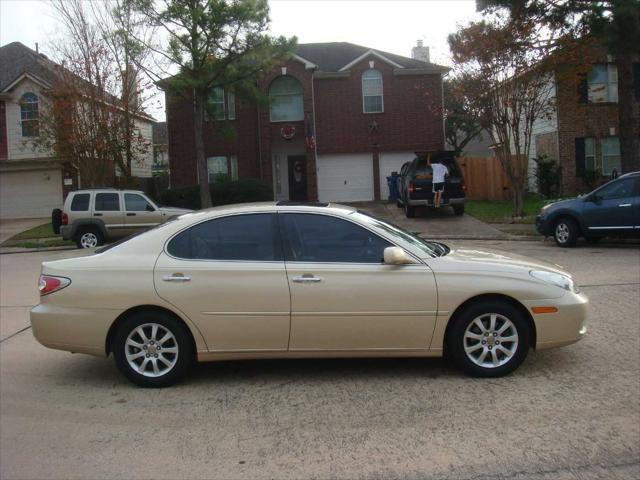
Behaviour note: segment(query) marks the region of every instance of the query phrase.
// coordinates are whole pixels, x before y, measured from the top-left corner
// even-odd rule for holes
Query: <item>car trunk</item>
[[[464,182],[462,172],[452,153],[447,152],[443,152],[431,160],[434,162],[441,162],[448,170],[450,175],[445,178],[443,196],[442,195],[443,204],[447,203],[450,198],[461,198],[465,196]],[[413,200],[431,200],[433,197],[433,175],[431,166],[428,165],[427,159],[420,156],[415,171],[412,176],[411,183],[414,191],[410,191],[410,198]]]

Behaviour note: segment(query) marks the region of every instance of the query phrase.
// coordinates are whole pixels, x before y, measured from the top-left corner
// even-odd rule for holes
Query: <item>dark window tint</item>
[[[267,261],[277,261],[282,259],[279,236],[275,235],[276,230],[274,226],[276,221],[275,214],[247,214],[211,220],[194,226],[176,236],[168,245],[168,253],[176,257],[188,259],[224,260]]]
[[[125,196],[125,206],[127,211],[153,211],[155,210],[146,199],[142,196],[138,194],[131,194],[127,193]]]
[[[311,262],[368,263],[382,263],[384,255],[384,249],[393,245],[370,231],[351,222],[331,216],[311,214],[283,214],[284,223],[288,247],[286,251],[286,257],[287,261]]]
[[[95,197],[95,210],[100,211],[116,211],[120,210],[119,203],[119,197],[118,193],[97,193]]]
[[[625,178],[612,183],[604,187],[596,193],[599,199],[605,200],[623,198],[634,196],[634,178]]]
[[[71,211],[88,211],[89,208],[90,194],[86,193],[84,194],[75,194],[72,200],[71,207],[70,206]]]

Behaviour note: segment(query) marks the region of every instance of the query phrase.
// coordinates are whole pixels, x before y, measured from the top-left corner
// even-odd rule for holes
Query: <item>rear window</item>
[[[97,193],[95,199],[95,210],[100,211],[120,211],[119,200],[119,193]]]
[[[72,200],[70,210],[73,211],[88,211],[89,208],[90,194],[86,193],[81,194],[75,194]]]

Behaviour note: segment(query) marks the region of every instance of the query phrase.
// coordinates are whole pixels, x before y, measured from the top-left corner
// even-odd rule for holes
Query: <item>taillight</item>
[[[61,218],[61,224],[64,225],[68,225],[68,216],[67,214],[63,212]]]
[[[413,193],[414,191],[414,186],[412,182],[410,182],[409,185],[408,189],[409,193]]]
[[[39,292],[41,296],[49,294],[62,289],[69,285],[72,281],[70,279],[63,277],[52,276],[46,275],[41,275],[39,281]]]

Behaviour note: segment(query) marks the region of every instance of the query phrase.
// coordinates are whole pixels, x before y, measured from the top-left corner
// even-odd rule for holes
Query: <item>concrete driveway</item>
[[[4,219],[0,220],[0,244],[4,242],[15,235],[24,231],[48,222],[50,218],[35,218],[33,219]]]
[[[375,202],[351,203],[355,207],[379,218],[387,220],[412,232],[421,234],[424,238],[441,239],[507,239],[508,235],[492,226],[465,214],[461,216],[455,215],[450,207],[443,207],[439,209],[427,208],[421,208],[417,210],[416,217],[411,219],[406,217],[403,209],[396,207],[395,203]]]
[[[582,342],[562,349],[531,353],[521,368],[509,377],[486,380],[466,378],[440,359],[260,361],[230,362],[201,365],[185,382],[171,389],[146,390],[133,387],[119,375],[112,361],[46,349],[35,342],[29,329],[6,338],[28,326],[28,307],[38,301],[35,283],[41,260],[83,254],[79,251],[0,255],[2,341],[0,348],[0,478],[82,478],[103,479],[126,478],[389,478],[478,479],[640,479],[640,249],[625,247],[561,249],[549,242],[463,242],[459,244],[477,248],[493,247],[557,262],[572,270],[592,302],[588,335]]]

